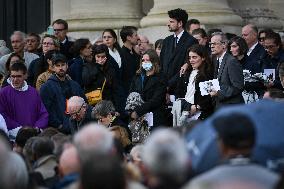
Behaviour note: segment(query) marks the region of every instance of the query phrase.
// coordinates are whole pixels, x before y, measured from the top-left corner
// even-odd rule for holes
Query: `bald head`
[[[59,160],[59,166],[60,174],[63,176],[73,173],[77,173],[79,172],[80,162],[79,164],[79,159],[77,151],[78,150],[74,147],[76,146],[70,145],[72,146],[68,146],[63,152]]]
[[[67,106],[66,111],[68,112],[72,119],[74,119],[78,121],[81,121],[84,117],[86,112],[87,106],[87,105],[82,97],[76,96],[72,96],[67,102]]]
[[[78,96],[74,96],[72,97],[68,100],[67,105],[68,109],[70,107],[83,106],[81,105],[85,103],[85,102],[83,98]]]
[[[257,44],[258,38],[258,29],[255,25],[249,24],[245,26],[242,29],[242,36],[245,40],[249,48],[251,48],[256,42]]]

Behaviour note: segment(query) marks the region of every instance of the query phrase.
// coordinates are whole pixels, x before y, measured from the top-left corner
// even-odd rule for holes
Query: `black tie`
[[[174,47],[176,48],[178,41],[178,37],[176,35],[174,42]]]

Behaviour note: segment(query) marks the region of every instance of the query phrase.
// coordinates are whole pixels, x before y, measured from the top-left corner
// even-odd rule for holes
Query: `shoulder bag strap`
[[[106,81],[106,77],[104,80],[104,82],[101,90],[101,94],[102,94],[105,86]]]

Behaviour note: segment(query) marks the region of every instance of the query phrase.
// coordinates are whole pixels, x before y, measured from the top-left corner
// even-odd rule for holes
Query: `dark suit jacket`
[[[77,82],[81,87],[83,87],[82,76],[82,70],[84,62],[83,58],[79,56],[69,61],[68,64],[71,66],[68,69],[68,73],[72,79],[73,80]]]
[[[188,48],[194,44],[198,44],[198,41],[193,37],[185,31],[184,31],[175,49],[174,48],[174,35],[169,36],[164,39],[160,57],[161,68],[161,72],[164,76],[168,82],[168,86],[170,90],[169,92],[172,93],[175,88],[176,83],[179,76],[179,72],[181,67],[185,62],[186,53]]]
[[[242,67],[240,63],[231,55],[230,55],[227,51],[222,61],[221,67],[220,68],[218,72],[218,70],[219,64],[216,58],[215,60],[214,58],[215,68],[214,78],[216,78],[219,80],[220,90],[218,94],[217,98],[215,98],[216,102],[216,106],[217,108],[222,105],[229,104],[233,104],[244,103],[244,100],[242,96],[242,92],[244,87],[244,80]]]
[[[144,101],[144,103],[140,106],[136,107],[135,110],[140,117],[146,113],[152,112],[153,114],[153,122],[154,126],[166,125],[165,103],[166,101],[166,83],[158,76],[160,75],[145,76],[143,84],[142,83],[141,75],[135,75],[131,84],[130,88],[130,92],[135,92],[139,93]]]
[[[263,71],[262,68],[262,63],[261,61],[266,54],[266,52],[264,48],[258,43],[254,49],[251,53],[249,57],[248,55],[245,62],[244,61],[243,69],[245,69],[251,71],[252,74],[259,73],[261,73]]]
[[[207,73],[205,77],[201,75],[197,75],[195,83],[195,87],[194,100],[195,104],[200,106],[201,115],[200,115],[199,119],[204,119],[208,117],[213,113],[214,109],[211,96],[209,95],[202,96],[201,93],[199,85],[200,81],[201,82],[207,81],[213,79],[213,70],[211,73]],[[184,98],[186,94],[190,75],[192,73],[187,71],[187,72],[180,77],[177,83],[177,86],[175,91],[177,99],[178,98]]]
[[[60,43],[60,52],[66,56],[67,60],[71,60],[73,57],[73,55],[70,51],[70,50],[74,43],[73,41],[69,41],[68,37],[66,35],[66,42],[63,44],[64,43]]]

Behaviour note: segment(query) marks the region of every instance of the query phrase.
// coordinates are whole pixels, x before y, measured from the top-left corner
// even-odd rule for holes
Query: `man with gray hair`
[[[11,152],[8,147],[8,145],[2,137],[0,135],[0,176],[0,183],[1,189],[27,189],[28,187],[28,173],[27,168],[24,161],[23,160],[19,155],[14,152]]]
[[[78,153],[80,157],[80,159],[84,159],[84,157],[90,153],[99,153],[106,154],[110,153],[113,148],[113,144],[114,144],[113,140],[113,136],[112,134],[107,128],[95,123],[90,123],[82,128],[80,131],[75,134],[74,139],[74,143],[78,150]]]
[[[139,50],[139,54],[142,55],[148,50],[151,49],[153,49],[152,45],[150,44],[149,40],[146,36],[142,35],[139,35],[138,46]]]
[[[145,165],[147,171],[149,171],[147,180],[150,181],[148,184],[150,188],[158,188],[171,189],[180,188],[182,184],[186,181],[187,174],[189,169],[189,158],[185,142],[180,137],[177,133],[172,130],[168,129],[161,129],[154,132],[149,137],[144,146],[142,156],[142,160]],[[154,180],[157,182],[150,182]]]
[[[240,63],[231,55],[227,51],[228,41],[225,34],[221,32],[217,32],[212,34],[210,45],[212,54],[214,58],[213,57],[213,62],[215,66],[214,78],[219,80],[220,90],[216,91],[211,91],[210,94],[215,100],[216,104],[216,108],[220,108],[222,106],[231,104],[244,103],[244,98],[243,100],[242,94],[244,83],[243,71]]]
[[[0,40],[0,58],[5,55],[10,53],[10,49],[6,46],[6,42],[4,40]]]
[[[92,121],[96,121],[95,120],[92,115],[92,111],[93,107],[87,104],[83,98],[78,96],[73,96],[67,101],[66,108],[66,113],[70,115],[69,121],[65,127],[70,129],[71,134],[75,134],[75,132],[76,132],[86,124]]]
[[[40,57],[39,56],[33,53],[31,53],[24,51],[25,43],[25,33],[24,33],[20,31],[14,31],[10,38],[12,47],[14,52],[15,53],[17,54],[25,60],[25,63],[27,67],[28,68],[31,62],[36,59]],[[4,76],[8,75],[5,65],[8,59],[11,54],[8,54],[3,56],[0,59],[0,74],[2,74]]]

